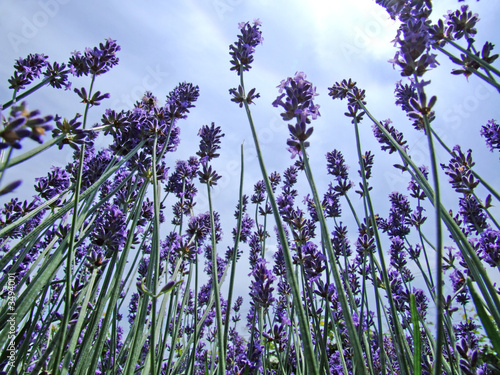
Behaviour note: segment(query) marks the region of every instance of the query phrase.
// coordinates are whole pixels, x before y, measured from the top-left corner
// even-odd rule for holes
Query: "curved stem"
[[[44,86],[49,83],[52,78],[48,77],[43,80],[33,87],[31,88],[19,95],[18,96],[16,92],[12,100],[10,100],[4,104],[2,108],[5,109],[9,107],[15,103],[31,94]]]

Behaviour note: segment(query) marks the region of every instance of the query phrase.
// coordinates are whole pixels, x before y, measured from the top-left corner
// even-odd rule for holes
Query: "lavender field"
[[[372,3],[379,11],[370,23],[352,24],[353,41],[306,54],[322,43],[301,44],[300,54],[278,55],[294,39],[278,34],[270,16],[233,24],[231,42],[211,45],[196,59],[211,72],[203,74],[210,87],[193,82],[137,54],[146,71],[139,84],[125,94],[114,90],[133,75],[111,78],[123,62],[124,44],[104,34],[95,46],[79,46],[64,59],[54,59],[36,50],[3,66],[0,139],[0,374],[420,374],[500,374],[500,193],[500,129],[497,96],[500,90],[495,33],[481,34],[481,17],[473,11],[477,2],[456,1],[446,14],[436,13],[431,0],[377,0]],[[33,17],[21,16],[22,26],[4,33],[14,54],[39,41],[70,5],[61,0],[40,1]],[[241,2],[217,1],[211,3],[221,24],[236,15]],[[276,83],[273,57],[258,58],[268,40],[276,51],[276,61],[288,61]],[[325,75],[300,69],[309,59],[331,73],[329,82],[313,82],[312,78]],[[320,6],[314,9],[319,29],[336,20],[322,17]],[[364,69],[347,76],[336,75],[364,61]],[[495,13],[480,15],[494,24]],[[199,39],[217,34],[215,26]],[[383,38],[388,29],[393,33],[388,41]],[[225,63],[213,69],[221,55]],[[165,89],[166,82],[181,82]],[[187,75],[198,73],[189,67]]]

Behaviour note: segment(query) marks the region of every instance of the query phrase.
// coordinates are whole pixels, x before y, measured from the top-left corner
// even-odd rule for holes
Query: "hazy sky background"
[[[395,50],[391,43],[398,26],[374,0],[338,1],[314,0],[308,1],[218,0],[145,1],[1,0],[0,5],[0,34],[2,50],[0,57],[0,103],[10,99],[7,80],[12,74],[14,60],[32,53],[45,53],[51,61],[66,62],[72,51],[94,46],[111,36],[121,47],[119,65],[95,81],[95,90],[111,93],[111,98],[98,107],[91,108],[91,124],[98,121],[106,108],[128,109],[148,90],[153,92],[162,104],[166,96],[179,82],[187,81],[200,86],[200,97],[188,119],[180,122],[182,145],[169,163],[194,155],[199,146],[198,128],[215,121],[224,131],[221,154],[215,165],[223,178],[214,192],[216,209],[223,215],[232,215],[238,194],[240,146],[244,141],[246,166],[245,193],[252,194],[252,185],[261,178],[253,148],[253,142],[244,111],[230,101],[228,89],[238,85],[239,77],[230,70],[228,46],[236,40],[239,21],[262,20],[263,45],[257,47],[253,69],[245,75],[247,88],[256,87],[261,96],[252,108],[268,170],[282,173],[293,161],[286,150],[287,128],[279,116],[280,110],[270,105],[278,94],[276,87],[281,80],[302,70],[317,87],[321,117],[315,121],[309,152],[320,191],[324,192],[328,182],[325,165],[325,154],[335,148],[343,152],[351,169],[351,179],[358,183],[354,130],[349,119],[345,117],[346,103],[330,100],[327,87],[345,78],[351,78],[366,90],[368,106],[379,120],[391,118],[398,129],[404,132],[413,158],[419,166],[427,162],[427,142],[422,133],[416,132],[400,109],[395,107],[393,90],[401,75],[386,61],[394,56]],[[498,154],[491,154],[479,134],[480,128],[490,119],[499,118],[498,93],[473,76],[468,82],[464,77],[449,75],[452,66],[446,57],[438,55],[441,67],[425,76],[433,82],[427,89],[428,96],[437,95],[435,128],[450,146],[460,144],[463,150],[473,148],[478,172],[487,177],[493,186],[500,186],[498,172]],[[388,194],[396,189],[407,195],[407,178],[391,166],[400,160],[381,151],[372,134],[370,121],[366,118],[362,126],[363,149],[376,153],[372,184],[377,198],[376,210],[385,216],[389,208]],[[24,183],[18,194],[27,199],[35,192],[30,188],[33,178],[44,175],[53,164],[62,167],[70,160],[71,149],[50,150],[41,157],[7,173],[2,184],[18,178],[21,172]],[[83,106],[75,93],[47,88],[27,98],[30,108],[70,118],[77,112],[83,113]],[[498,42],[500,9],[496,1],[465,1],[482,18],[478,25],[477,46],[482,47],[484,41]],[[464,3],[446,0],[435,2],[434,18],[440,17],[449,9],[455,9]],[[444,198],[456,212],[458,197],[445,194]],[[225,241],[230,240],[233,222],[224,222]],[[75,80],[73,87],[88,87],[89,80]],[[203,213],[209,208],[202,200],[195,209]],[[357,195],[350,195],[357,209],[362,207]],[[440,162],[447,162],[449,157],[439,151]],[[103,138],[97,142],[97,147],[106,145]],[[353,227],[350,232],[354,243],[356,233]],[[344,213],[349,214],[346,204],[342,202]],[[0,197],[0,204],[12,197]],[[307,193],[303,190],[297,202]],[[30,140],[22,143],[27,149]]]

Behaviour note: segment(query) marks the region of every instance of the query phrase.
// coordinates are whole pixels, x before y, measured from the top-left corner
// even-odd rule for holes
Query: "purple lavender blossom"
[[[60,135],[66,135],[58,144],[58,148],[61,150],[66,143],[76,151],[80,149],[79,145],[85,144],[88,133],[82,129],[79,129],[82,124],[80,121],[76,121],[82,116],[80,114],[76,114],[74,118],[70,120],[64,119],[61,122],[61,118],[56,117],[56,128],[52,130],[53,139]]]
[[[471,169],[475,164],[472,159],[472,150],[468,150],[467,154],[463,153],[460,147],[458,145],[453,148],[452,154],[453,156],[448,165],[441,164],[441,166],[445,172],[450,178],[449,182],[457,192],[467,195],[472,194],[474,189],[480,183],[475,178],[471,170]]]
[[[424,200],[426,196],[426,195],[420,184],[412,177],[407,188],[410,192],[410,196],[419,200]],[[429,171],[427,166],[420,166],[419,169],[420,171],[423,175],[426,180],[427,180]]]
[[[435,58],[437,55],[429,53],[430,45],[430,27],[426,21],[430,13],[426,11],[425,6],[422,1],[412,1],[407,6],[408,13],[405,14],[403,22],[399,28],[393,43],[400,48],[393,59],[389,60],[393,65],[397,65],[402,68],[401,76],[411,76],[415,74],[420,77],[430,68],[435,68],[438,64]]]
[[[393,122],[389,119],[381,122],[382,127],[387,131],[401,148],[405,151],[407,150],[408,146],[406,146],[406,142],[403,138],[403,134],[396,129],[392,126],[389,125]],[[397,151],[397,149],[391,142],[387,136],[382,132],[377,125],[373,125],[372,128],[376,139],[382,144],[381,149],[385,151],[387,150],[390,154]]]
[[[273,282],[276,278],[271,271],[267,269],[265,260],[261,258],[257,262],[254,266],[251,273],[248,275],[253,277],[251,284],[251,290],[250,295],[252,298],[252,302],[255,306],[259,306],[265,309],[267,309],[271,306],[275,299],[272,293],[275,290],[272,286]]]
[[[240,235],[239,240],[244,243],[247,242],[251,234],[252,228],[254,227],[255,223],[253,219],[247,214],[245,214],[242,219],[241,226]],[[233,231],[233,239],[236,239],[236,228],[234,228]]]
[[[380,218],[377,222],[379,226],[383,231],[388,233],[390,237],[403,237],[410,233],[409,225],[410,221],[411,209],[407,197],[397,192],[392,192],[389,197],[391,204],[391,208],[389,214],[389,216],[387,220]]]
[[[71,87],[71,83],[68,78],[69,69],[66,69],[65,63],[59,64],[55,61],[53,64],[49,63],[47,65],[46,71],[44,72],[44,76],[49,79],[49,85],[57,89],[64,88],[68,91]]]
[[[410,104],[410,99],[418,99],[415,86],[414,87],[413,83],[403,85],[400,81],[396,83],[395,93],[396,99],[396,105],[400,105],[403,110],[408,113],[412,111],[413,109]]]
[[[264,202],[265,198],[265,196],[266,188],[263,180],[259,180],[254,186],[254,193],[251,197],[251,202],[255,204],[258,204]]]
[[[322,273],[326,268],[326,257],[319,251],[317,245],[310,241],[305,244],[301,246],[302,256],[302,261],[304,269],[305,274],[309,283],[311,283],[317,279],[321,278]]]
[[[328,174],[333,175],[337,181],[337,185],[333,188],[341,195],[345,195],[348,190],[353,186],[352,182],[348,180],[348,167],[345,163],[344,157],[341,152],[337,150],[333,150],[333,151],[326,154],[327,164],[327,170]]]
[[[212,122],[211,126],[205,125],[202,127],[198,133],[201,139],[200,142],[200,150],[196,154],[201,158],[207,158],[207,162],[208,161],[219,156],[216,152],[220,147],[221,138],[225,136],[225,134],[221,132],[221,129],[218,125],[217,128],[213,122]]]
[[[38,110],[29,111],[26,102],[23,102],[18,105],[12,106],[8,119],[0,132],[0,149],[11,147],[17,149],[21,148],[20,140],[27,137],[28,137],[40,143],[43,143],[41,136],[45,134],[45,131],[52,129],[52,127],[49,123],[54,117],[50,115],[41,117]]]
[[[218,181],[222,176],[218,175],[216,171],[212,169],[212,166],[209,166],[206,162],[202,162],[202,167],[200,171],[198,171],[198,175],[201,183],[205,183],[209,185],[210,186],[216,186]]]
[[[341,194],[336,191],[335,190],[334,186],[330,183],[327,190],[324,195],[324,200],[323,198],[322,206],[324,207],[324,211],[325,217],[332,217],[330,218],[340,217],[342,212],[340,205],[340,198]]]
[[[472,38],[476,35],[477,31],[475,27],[479,20],[479,16],[471,11],[469,9],[469,5],[462,5],[460,9],[453,12],[449,10],[446,16],[445,14],[445,21],[448,27],[448,32],[452,37],[453,39],[458,40],[465,36],[466,40],[470,43],[475,39]]]
[[[103,247],[106,251],[106,257],[109,257],[113,253],[120,250],[125,243],[127,230],[126,225],[126,215],[115,205],[106,204],[103,208],[103,212],[101,216],[98,216],[95,222],[95,227],[92,233],[91,238],[92,243],[98,246]]]
[[[99,47],[90,48],[86,48],[83,54],[75,51],[69,60],[70,72],[74,75],[78,77],[83,75],[87,76],[88,74],[99,75],[103,74],[110,70],[113,66],[117,65],[119,60],[116,54],[122,48],[117,45],[115,40],[108,38],[104,44],[100,42]]]
[[[464,220],[464,223],[467,224],[467,227],[470,232],[475,231],[477,235],[488,227],[486,214],[484,208],[480,203],[474,195],[464,196],[465,197],[460,198],[459,203],[459,211]]]
[[[480,255],[482,259],[492,267],[500,267],[500,232],[492,229],[487,229],[481,233],[479,240]]]
[[[356,84],[351,79],[347,80],[345,79],[340,82],[336,82],[332,87],[328,88],[329,92],[329,96],[331,96],[333,100],[338,99],[342,100],[347,97],[348,105],[348,112],[344,113],[347,117],[352,118],[352,123],[360,122],[362,119],[365,113],[362,109],[361,104],[366,104],[365,97],[365,90],[359,89]]]
[[[457,295],[456,299],[460,304],[465,305],[470,301],[470,297],[467,291],[466,284],[466,278],[460,270],[456,269],[449,276],[452,283],[453,290]]]
[[[281,115],[284,121],[287,121],[295,119],[296,123],[288,125],[292,138],[286,142],[290,147],[289,149],[292,153],[292,157],[301,153],[301,142],[304,142],[305,147],[309,147],[309,142],[305,142],[311,135],[313,131],[312,127],[307,128],[307,124],[309,124],[319,116],[319,105],[315,105],[313,101],[315,96],[317,96],[316,89],[311,82],[306,80],[306,75],[302,72],[297,72],[293,78],[289,77],[281,82],[278,87],[280,94],[273,103],[274,108],[280,106],[285,110]]]
[[[331,239],[333,248],[335,252],[336,257],[342,256],[349,257],[352,253],[347,236],[347,227],[342,225],[342,221],[339,224],[335,226],[334,230],[332,233],[332,237]]]
[[[488,121],[486,125],[482,126],[481,131],[481,135],[485,138],[487,146],[492,152],[496,149],[500,149],[500,125],[493,119]]]
[[[43,69],[47,66],[48,62],[47,61],[48,57],[43,54],[30,54],[24,59],[20,58],[15,62],[14,66],[15,70],[14,74],[8,81],[10,84],[9,88],[13,89],[17,91],[24,88],[32,82],[35,78],[39,78],[41,74]]]
[[[39,196],[46,200],[49,200],[59,194],[70,186],[70,179],[68,173],[64,170],[58,167],[53,167],[51,172],[48,173],[47,177],[39,178],[35,178],[36,183],[35,190],[41,195]]]
[[[166,100],[165,109],[168,118],[172,120],[179,119],[179,118],[183,119],[187,117],[187,113],[189,113],[189,109],[194,107],[194,102],[196,102],[199,96],[199,87],[195,86],[191,83],[182,82],[177,85],[167,96]]]
[[[394,269],[400,273],[402,280],[406,283],[411,282],[414,278],[410,270],[407,266],[407,253],[403,239],[397,236],[392,238],[391,239],[391,244],[389,253],[390,255],[390,264]]]
[[[231,58],[231,64],[233,65],[230,70],[234,70],[239,76],[242,71],[248,71],[251,67],[250,65],[253,61],[253,54],[257,45],[261,44],[263,40],[261,30],[258,28],[262,25],[258,19],[251,24],[248,22],[241,22],[238,26],[241,32],[236,43],[229,46]]]

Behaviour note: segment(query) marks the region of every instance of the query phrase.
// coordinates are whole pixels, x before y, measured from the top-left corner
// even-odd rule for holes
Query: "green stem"
[[[3,178],[4,174],[4,172],[7,167],[13,151],[13,148],[11,147],[10,146],[6,157],[5,162],[2,163],[2,166],[0,170],[0,185],[1,187],[1,182]]]
[[[485,70],[493,72],[497,75],[500,76],[500,70],[497,69],[493,66],[469,51],[461,46],[457,43],[451,39],[446,38],[446,41],[459,50],[474,60],[484,68]],[[440,50],[441,52],[441,49],[437,49]]]
[[[305,354],[305,365],[309,375],[319,375],[317,361],[314,353],[309,325],[301,302],[301,296],[298,283],[295,275],[293,271],[293,263],[288,243],[283,226],[274,194],[269,180],[255,127],[247,100],[245,99],[243,102],[252,133],[260,167],[273,212],[284,257],[287,271],[288,281],[292,290],[293,300],[293,304],[297,311],[303,347]],[[240,81],[244,91],[243,72],[240,69]]]
[[[221,375],[226,375],[226,358],[224,338],[224,330],[222,322],[222,315],[219,288],[218,271],[217,260],[216,237],[213,208],[212,204],[210,184],[207,182],[207,191],[209,206],[211,230],[212,250],[212,284],[214,289],[215,299],[217,330],[217,338],[219,350],[219,360],[218,373]]]
[[[150,281],[148,286],[153,293],[151,313],[151,329],[150,334],[151,338],[150,343],[151,373],[152,375],[156,375],[156,364],[155,360],[156,344],[156,326],[157,304],[157,288],[159,280],[160,266],[160,225],[159,221],[160,213],[160,195],[158,187],[157,172],[156,168],[157,164],[157,144],[158,134],[155,133],[152,156],[152,175],[153,195],[154,211],[153,232],[151,248],[150,265],[154,266],[154,274]]]
[[[20,100],[26,97],[44,86],[48,83],[50,82],[51,78],[49,77],[38,83],[38,84],[19,95],[15,95],[13,99],[5,103],[2,108],[4,110]]]
[[[315,204],[316,208],[316,212],[319,220],[323,241],[326,246],[327,253],[330,260],[330,264],[332,271],[342,309],[342,311],[349,334],[351,344],[354,354],[353,360],[357,374],[367,374],[367,369],[364,362],[360,339],[355,327],[349,303],[346,297],[346,293],[339,272],[336,259],[331,241],[329,237],[329,233],[321,204],[312,173],[308,156],[305,150],[304,142],[301,140],[301,148],[303,155],[305,169],[308,176],[308,180]],[[349,281],[346,279],[346,285],[349,286]]]
[[[373,229],[376,245],[379,250],[378,253],[380,260],[381,271],[384,283],[386,287],[387,296],[390,306],[391,313],[394,319],[394,333],[392,329],[391,331],[396,349],[396,351],[401,370],[406,374],[406,372],[409,368],[405,356],[403,339],[404,335],[399,321],[397,318],[398,314],[394,302],[391,289],[384,257],[384,253],[375,217],[375,213],[372,202],[367,183],[361,148],[361,143],[359,131],[359,122],[354,118],[356,143],[364,194],[369,212],[369,217]],[[377,287],[375,279],[375,287]]]
[[[441,215],[452,237],[453,238],[479,287],[484,298],[497,325],[500,325],[500,299],[495,288],[490,279],[476,252],[472,247],[467,238],[461,229],[450,215],[446,208],[440,205]],[[434,204],[434,193],[426,178],[410,157],[406,153],[406,152],[382,125],[368,110],[363,103],[359,103],[361,107],[379,129],[390,141],[393,146],[397,149],[400,156],[406,164],[411,167],[410,171],[415,179],[420,185],[432,204]]]
[[[0,168],[1,173],[7,169],[23,162],[35,156],[41,152],[55,144],[56,144],[60,141],[66,137],[63,133],[55,138],[53,138],[34,148],[18,156],[11,159],[9,153],[9,156]]]
[[[79,162],[75,188],[73,213],[69,241],[68,252],[66,262],[66,295],[64,313],[61,325],[62,334],[61,337],[62,342],[64,343],[66,339],[66,333],[70,315],[72,292],[72,270],[76,236],[78,216],[78,208],[82,179],[85,150],[85,143],[83,143],[80,148]],[[66,345],[60,345],[54,364],[53,372],[58,374],[58,368],[65,346]],[[90,106],[88,102],[85,107],[82,128],[85,129],[88,110]],[[90,85],[89,96],[91,95],[95,79],[95,74],[93,74]]]
[[[237,229],[235,239],[235,243],[232,256],[231,267],[231,272],[229,284],[228,298],[227,303],[225,322],[224,340],[224,344],[227,351],[227,345],[228,341],[230,312],[232,301],[236,268],[236,262],[238,258],[237,254],[240,240],[241,230],[243,211],[243,189],[244,167],[244,160],[243,145],[241,145],[241,169],[240,178],[239,201],[239,212],[237,225]]]
[[[500,85],[491,77],[489,77],[478,71],[477,70],[470,67],[467,67],[467,69],[483,80],[491,85],[500,91]],[[436,49],[439,49],[438,50],[446,55],[451,58],[456,58],[454,55],[445,50],[441,47],[437,46]],[[474,54],[470,54],[470,52],[468,52],[469,56],[475,56],[474,60],[478,61],[478,60],[482,61],[481,59],[477,58]]]
[[[438,165],[435,152],[433,137],[431,130],[431,126],[427,115],[424,113],[423,118],[425,129],[425,133],[427,137],[431,167],[434,185],[434,203],[436,222],[436,298],[436,307],[437,311],[436,326],[436,345],[435,360],[433,368],[435,375],[440,375],[442,367],[442,353],[444,342],[443,307],[444,302],[443,293],[443,244],[442,227],[440,191]],[[422,108],[426,107],[428,103],[420,102]],[[414,78],[418,83],[418,78],[415,74]]]

